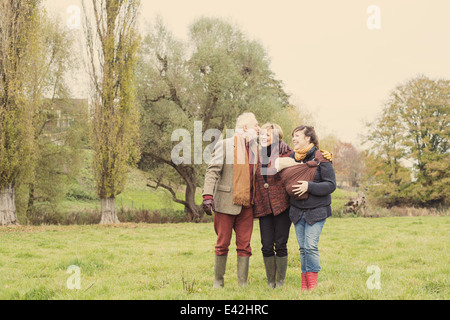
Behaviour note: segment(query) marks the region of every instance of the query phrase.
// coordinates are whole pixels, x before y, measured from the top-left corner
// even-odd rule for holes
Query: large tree
[[[423,76],[419,76],[396,88],[393,94],[392,106],[399,110],[403,124],[407,129],[404,144],[409,152],[408,157],[414,164],[415,183],[407,190],[415,202],[426,205],[441,204],[445,202],[450,203],[450,80],[439,79],[433,80]]]
[[[134,162],[138,157],[137,143],[138,139],[138,116],[134,101],[134,68],[139,39],[136,29],[136,21],[139,8],[139,0],[93,0],[88,3],[83,0],[83,8],[85,15],[85,36],[87,41],[89,74],[93,88],[92,101],[93,116],[92,121],[92,137],[94,153],[94,170],[97,193],[101,200],[102,223],[118,223],[115,205],[115,197],[123,191],[129,164]]]
[[[276,79],[270,68],[270,62],[266,52],[259,42],[251,40],[235,26],[222,20],[211,18],[200,18],[190,26],[188,42],[178,41],[159,19],[145,38],[138,70],[138,95],[142,110],[141,132],[143,151],[140,167],[151,171],[153,179],[148,186],[165,188],[171,193],[173,200],[184,205],[186,215],[193,220],[203,215],[203,210],[195,201],[196,188],[201,186],[206,166],[204,159],[211,150],[206,148],[216,137],[202,135],[209,129],[214,129],[218,132],[234,128],[236,117],[244,111],[253,111],[261,124],[269,120],[285,125],[292,119],[299,119],[295,114],[295,107],[289,105],[288,96],[282,89],[282,83]],[[192,148],[184,148],[182,157],[192,161],[174,161],[173,156],[174,146],[179,145],[179,139],[183,143],[192,144]],[[180,132],[183,138],[179,137],[175,132]],[[288,131],[295,125],[291,122]],[[180,197],[178,193],[184,193],[184,197]]]
[[[365,139],[370,144],[369,159],[368,181],[371,189],[376,196],[389,205],[406,203],[420,205],[441,205],[450,203],[450,172],[449,168],[450,158],[449,148],[450,138],[450,81],[442,79],[436,80],[430,79],[424,76],[418,76],[396,87],[392,92],[380,117],[370,125],[370,132]]]
[[[346,184],[351,187],[358,187],[360,183],[361,175],[362,177],[363,168],[361,154],[351,143],[340,141],[338,141],[334,147],[333,152],[333,164],[338,182],[338,186],[340,184],[344,185]]]
[[[34,143],[34,129],[32,119],[35,112],[35,107],[25,85],[30,59],[36,53],[37,39],[37,28],[41,13],[39,0],[1,0],[0,5],[0,225],[18,224],[15,201],[15,193],[19,182],[22,177],[32,173]]]
[[[69,87],[69,75],[76,71],[76,57],[73,53],[73,35],[71,31],[64,27],[60,20],[51,18],[43,13],[38,28],[38,51],[30,57],[30,61],[24,85],[32,103],[35,107],[35,113],[33,117],[35,154],[34,174],[27,177],[16,195],[17,208],[19,217],[26,211],[28,220],[35,223],[41,218],[37,213],[42,213],[42,204],[46,210],[55,209],[68,191],[69,179],[76,175],[80,166],[82,153],[80,152],[82,135],[86,136],[87,118],[87,103],[83,100],[72,100]]]

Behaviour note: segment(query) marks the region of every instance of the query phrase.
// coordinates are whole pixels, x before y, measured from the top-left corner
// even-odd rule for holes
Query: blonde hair
[[[273,131],[278,134],[279,140],[282,140],[283,138],[283,132],[281,128],[278,124],[272,123],[266,123],[259,128],[262,130],[269,130]]]

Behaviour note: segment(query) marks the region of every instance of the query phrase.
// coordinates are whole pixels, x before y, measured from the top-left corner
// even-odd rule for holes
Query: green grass
[[[337,188],[331,195],[332,199],[332,204],[331,204],[333,211],[339,210],[343,209],[345,204],[351,199],[349,198],[355,197],[357,196],[357,192],[352,192]]]
[[[162,188],[156,190],[147,186],[149,173],[135,168],[130,168],[127,178],[126,184],[123,192],[116,197],[116,207],[119,211],[121,208],[128,209],[145,209],[151,211],[157,210],[180,211],[184,211],[184,206],[173,201],[170,193]],[[95,193],[95,183],[92,170],[92,150],[83,150],[84,160],[79,176],[76,180],[72,182],[68,196],[61,203],[61,211],[66,213],[73,212],[79,212],[88,209],[100,209],[100,201]],[[180,199],[184,199],[183,186],[181,186],[177,196]],[[196,201],[199,205],[202,200],[200,189],[196,196]]]
[[[118,210],[122,208],[127,209],[145,209],[150,211],[157,210],[184,211],[184,206],[173,201],[170,193],[162,188],[156,190],[146,186],[149,177],[148,173],[134,168],[130,168],[127,179],[126,185],[123,192],[116,197],[116,207]],[[82,167],[79,178],[73,182],[71,194],[76,194],[68,197],[61,203],[61,208],[63,212],[78,212],[87,209],[100,209],[100,202],[95,194],[93,174],[91,166],[92,158],[92,150],[84,150],[84,164]],[[333,209],[342,209],[344,204],[357,193],[337,189],[332,195],[332,203]],[[201,189],[199,188],[196,195],[196,203],[201,204],[202,200]],[[180,186],[180,190],[177,194],[178,199],[184,199],[184,186]]]
[[[372,219],[364,218],[332,218],[327,220],[319,244],[322,268],[319,278],[319,287],[313,292],[300,292],[300,265],[298,247],[293,226],[288,246],[289,261],[285,287],[276,290],[266,288],[264,267],[260,247],[259,224],[255,221],[252,241],[253,255],[250,262],[249,283],[248,288],[238,288],[236,274],[236,255],[233,236],[223,290],[212,290],[214,255],[214,247],[216,238],[212,224],[124,224],[112,226],[76,226],[0,227],[0,299],[233,299],[449,299],[449,282],[450,268],[448,248],[450,220],[448,216],[433,217],[396,217]],[[67,268],[72,265],[81,267],[81,289],[68,290],[67,285],[68,275]],[[365,285],[371,274],[367,273],[367,268],[373,264],[380,268],[381,290],[371,290]],[[192,291],[183,286],[183,280],[192,286]]]

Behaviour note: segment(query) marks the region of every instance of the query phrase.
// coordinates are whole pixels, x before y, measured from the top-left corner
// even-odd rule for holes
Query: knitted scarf
[[[309,150],[311,150],[314,146],[313,142],[312,144],[311,142],[309,145],[303,148],[298,149],[294,149],[295,155],[295,160],[300,161],[302,161],[306,156]]]
[[[234,139],[234,152],[233,175],[233,204],[238,205],[251,206],[251,195],[250,197],[251,184],[249,154],[247,151],[245,137],[240,134],[235,134]]]

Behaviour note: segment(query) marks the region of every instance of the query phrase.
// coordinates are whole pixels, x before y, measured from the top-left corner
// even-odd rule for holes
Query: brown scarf
[[[309,145],[303,148],[293,150],[295,151],[295,159],[298,161],[302,161],[306,156],[309,150],[311,150],[314,146],[313,142],[312,144],[311,142]]]
[[[250,206],[251,204],[250,197],[251,183],[250,170],[249,153],[246,148],[246,142],[244,136],[240,134],[236,134],[234,137],[234,152],[233,175],[233,204],[238,205]],[[254,165],[253,175],[257,166]],[[255,182],[255,179],[252,180]],[[255,191],[255,188],[252,189]]]

